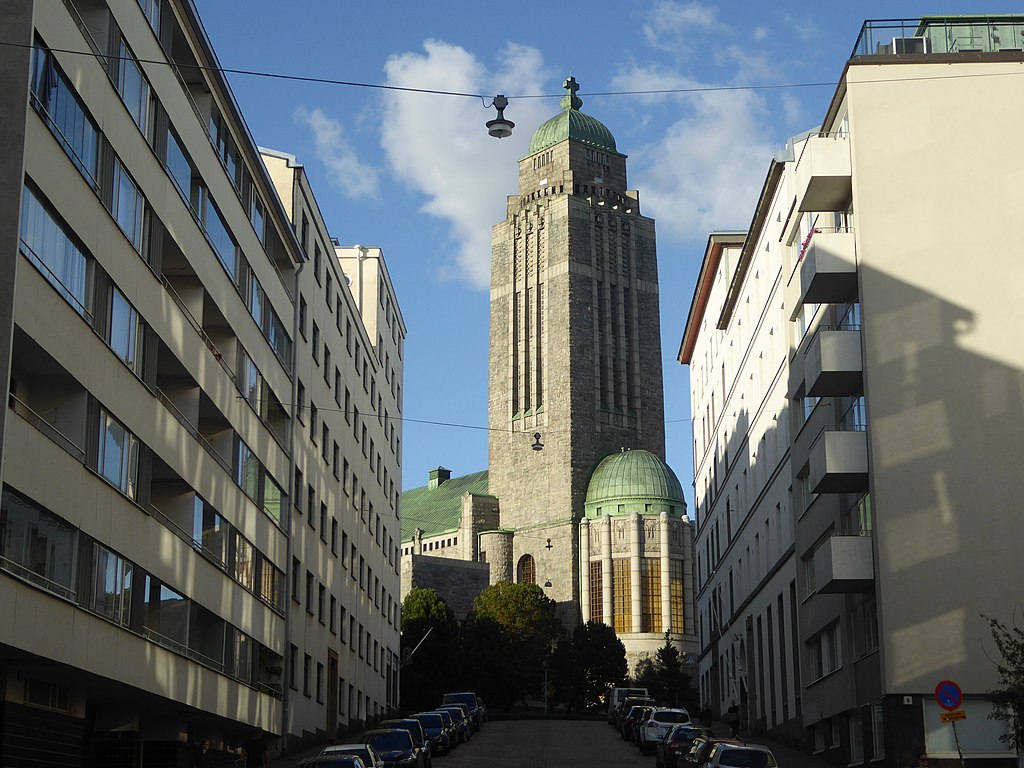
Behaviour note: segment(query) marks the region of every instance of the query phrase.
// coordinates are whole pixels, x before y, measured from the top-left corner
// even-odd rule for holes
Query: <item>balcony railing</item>
[[[9,558],[0,556],[0,569],[13,575],[20,579],[68,601],[75,602],[77,598],[76,591],[65,586],[42,575]]]
[[[961,16],[870,20],[864,22],[850,57],[885,55],[911,55],[1016,51],[1022,50],[1019,41],[1024,30],[1024,20],[1014,16],[982,15],[965,17]]]
[[[215,359],[234,382],[236,375],[214,343],[191,312],[184,301],[173,287],[165,275],[161,275],[161,281],[168,293],[184,315],[186,319],[200,337]]]
[[[79,462],[84,464],[86,457],[86,452],[69,437],[65,435],[52,424],[13,394],[9,394],[9,408],[23,418],[49,439]]]

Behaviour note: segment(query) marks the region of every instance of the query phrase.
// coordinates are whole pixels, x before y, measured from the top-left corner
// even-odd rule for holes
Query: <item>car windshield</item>
[[[368,743],[379,750],[387,750],[410,749],[412,746],[412,737],[408,732],[402,731],[390,731],[368,735]]]
[[[775,763],[770,758],[769,753],[763,750],[730,748],[723,750],[718,763],[723,766],[732,766],[738,768],[769,768]]]
[[[677,728],[672,733],[672,739],[677,742],[692,741],[702,734],[698,731],[687,728]]]
[[[445,703],[459,703],[467,705],[471,709],[477,707],[477,701],[474,693],[450,693],[444,695],[444,699]]]
[[[652,718],[662,723],[678,723],[689,722],[690,718],[686,712],[656,712]]]

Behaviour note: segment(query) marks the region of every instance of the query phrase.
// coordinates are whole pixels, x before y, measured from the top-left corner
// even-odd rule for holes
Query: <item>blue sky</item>
[[[629,186],[640,191],[641,211],[657,220],[668,461],[678,474],[692,508],[692,457],[687,370],[675,360],[708,231],[746,228],[772,155],[791,135],[818,125],[834,89],[828,86],[716,91],[688,94],[587,96],[592,93],[720,86],[755,86],[835,82],[865,19],[916,17],[922,14],[1002,11],[965,2],[735,2],[711,3],[632,0],[523,4],[513,3],[308,0],[286,4],[264,0],[195,0],[222,67],[439,90],[510,96],[506,116],[518,125],[511,139],[489,139],[483,124],[495,115],[478,99],[294,82],[236,75],[228,77],[257,144],[292,153],[305,165],[329,228],[344,244],[378,245],[383,249],[409,331],[405,364],[404,488],[424,485],[428,470],[441,464],[459,475],[486,468],[488,297],[490,227],[504,218],[506,196],[517,191],[517,166],[536,127],[557,112],[561,81],[571,72],[580,84],[583,109],[607,124],[628,159]],[[421,424],[410,420],[454,423],[482,429]],[[551,98],[515,98],[549,93]]]

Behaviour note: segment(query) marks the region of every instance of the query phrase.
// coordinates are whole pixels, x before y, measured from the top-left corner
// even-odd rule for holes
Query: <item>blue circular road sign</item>
[[[963,700],[963,695],[961,689],[955,682],[948,680],[939,682],[935,689],[935,698],[940,707],[946,710],[951,711],[958,709],[961,705]]]

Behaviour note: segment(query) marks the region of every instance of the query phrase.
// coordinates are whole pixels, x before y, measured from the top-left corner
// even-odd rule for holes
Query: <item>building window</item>
[[[871,706],[872,720],[872,756],[873,760],[878,760],[884,758],[885,754],[884,733],[883,707],[882,703],[877,703]]]
[[[812,677],[812,681],[819,679],[839,669],[841,665],[841,652],[838,621],[817,634],[809,643],[809,647]]]
[[[338,554],[338,537],[339,527],[337,519],[332,519],[331,524],[331,548],[332,552],[336,557]]]
[[[319,365],[320,361],[320,330],[318,324],[314,321],[312,324],[312,332],[311,353],[314,361]]]
[[[234,578],[243,586],[251,591],[254,587],[254,547],[240,535],[236,533],[234,537],[235,541],[234,548],[235,552],[233,574]]]
[[[308,697],[311,696],[311,685],[312,663],[312,657],[308,654],[304,654],[303,681],[303,694]]]
[[[671,631],[676,634],[685,634],[683,561],[673,559],[669,561],[670,595],[670,611]]]
[[[259,460],[252,451],[240,438],[236,438],[237,442],[236,450],[235,481],[244,492],[254,501],[258,501],[260,466]]]
[[[519,561],[517,567],[517,583],[536,584],[535,562],[532,556],[527,554],[522,556]]]
[[[660,560],[656,558],[641,558],[641,632],[662,633],[661,596],[661,583]]]
[[[330,612],[329,616],[330,622],[329,628],[332,633],[336,634],[337,630],[337,600],[335,596],[331,594],[330,599]]]
[[[117,89],[126,107],[142,133],[149,138],[150,113],[151,109],[150,86],[144,76],[136,59],[122,39],[119,48],[119,59],[117,73]]]
[[[590,620],[594,622],[604,622],[603,609],[603,582],[602,563],[599,561],[590,561],[589,566],[590,604]]]
[[[289,649],[289,669],[290,673],[289,678],[289,685],[294,690],[298,690],[298,647],[294,644],[290,644]]]
[[[614,629],[617,634],[628,633],[632,631],[631,579],[629,567],[629,560],[625,558],[613,559],[612,583],[613,591],[613,613]]]
[[[92,577],[91,592],[88,605],[89,609],[123,626],[129,626],[130,617],[133,564],[99,544],[94,542],[93,547]]]
[[[850,711],[849,716],[850,760],[851,764],[858,764],[863,762],[863,729],[861,712],[858,708]]]
[[[117,288],[112,286],[110,295],[109,318],[107,332],[107,341],[111,348],[133,372],[140,375],[142,366],[143,328],[138,312]]]
[[[99,445],[97,471],[113,485],[130,498],[135,499],[137,494],[137,487],[139,452],[139,440],[116,419],[102,408],[99,413]]]
[[[83,252],[64,231],[63,227],[30,186],[24,185],[20,226],[20,252],[28,258],[47,280],[80,315],[88,317],[90,313],[86,310],[89,261]]]
[[[0,567],[60,596],[70,599],[75,598],[76,576],[75,556],[77,545],[77,530],[15,491],[4,487],[0,501],[0,552],[2,556]]]
[[[314,595],[315,579],[313,573],[307,570],[306,575],[305,597],[306,603],[306,610],[310,615],[314,615]]]
[[[90,186],[96,189],[98,185],[99,132],[96,124],[88,114],[64,75],[57,66],[50,51],[37,39],[33,61],[32,84],[32,105],[39,113],[71,161],[83,175]]]
[[[119,159],[115,158],[114,162],[111,207],[111,212],[122,231],[132,244],[137,252],[142,253],[145,205],[143,196],[137,185],[127,173]]]
[[[318,620],[321,624],[324,624],[326,620],[325,612],[326,594],[326,590],[323,584],[318,585],[318,610],[317,614]]]
[[[154,33],[159,36],[160,28],[160,12],[161,0],[138,0],[139,5]]]
[[[154,577],[146,575],[144,585],[144,602],[145,612],[143,621],[147,636],[159,643],[173,648],[188,647],[188,627],[190,608],[189,600]],[[219,655],[223,659],[223,650]]]
[[[316,701],[323,704],[323,690],[324,668],[323,663],[317,662],[316,693]]]
[[[256,190],[253,188],[250,193],[250,204],[249,215],[250,221],[262,245],[266,246],[266,207]]]

